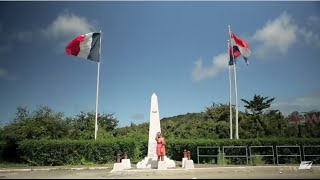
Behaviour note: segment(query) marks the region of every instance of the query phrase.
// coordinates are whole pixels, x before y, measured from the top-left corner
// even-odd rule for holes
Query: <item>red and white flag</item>
[[[234,58],[236,58],[241,54],[248,65],[248,59],[251,54],[251,52],[248,43],[244,40],[238,37],[233,33],[231,33],[231,46],[233,47],[232,49],[234,54]],[[231,52],[230,53],[232,56]]]
[[[70,42],[66,48],[66,53],[70,55],[72,55],[83,58],[88,59],[99,62],[100,60],[100,49],[101,33],[99,33],[91,32],[77,37]]]

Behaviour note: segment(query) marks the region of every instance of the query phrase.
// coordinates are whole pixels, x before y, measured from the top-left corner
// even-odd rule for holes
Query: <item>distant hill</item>
[[[171,117],[167,117],[160,119],[161,130],[164,135],[173,134],[178,135],[177,131],[194,128],[193,123],[199,121],[204,121],[204,114],[206,114],[202,112],[200,113],[188,113]],[[145,122],[147,123],[137,124],[133,124],[133,123],[129,126],[118,128],[116,128],[112,133],[116,136],[126,136],[130,135],[134,133],[141,134],[146,134],[148,135],[149,126],[149,122]]]
[[[190,113],[169,117],[162,118],[160,121],[161,131],[168,140],[181,139],[197,139],[201,138],[206,139],[230,139],[230,131],[229,106],[225,104],[217,104],[205,109],[205,111],[197,113]],[[300,128],[300,130],[294,126],[290,126],[290,118],[283,116],[281,112],[277,111],[268,111],[259,115],[250,114],[246,112],[239,111],[239,127],[238,125],[239,136],[243,139],[259,137],[292,137],[297,136],[302,137],[320,137],[320,112],[318,111],[307,112],[306,121],[316,122]],[[149,131],[149,122],[138,124],[132,124],[129,126],[113,129],[113,136],[118,137],[131,137],[137,139],[147,139]],[[235,135],[235,115],[233,118],[233,135]]]

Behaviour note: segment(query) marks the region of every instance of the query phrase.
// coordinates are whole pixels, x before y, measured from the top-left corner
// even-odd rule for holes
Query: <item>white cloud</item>
[[[315,16],[311,16],[307,18],[306,26],[302,27],[299,32],[303,37],[306,43],[310,45],[314,45],[319,48],[320,48],[320,34],[319,36],[320,28],[320,17]]]
[[[300,32],[304,38],[305,42],[311,45],[314,45],[320,48],[320,38],[319,34],[316,33],[312,31],[305,28],[304,28],[300,30]]]
[[[298,26],[294,23],[293,18],[290,16],[285,12],[283,12],[279,17],[272,21],[268,21],[264,26],[262,29],[257,30],[255,34],[253,36],[253,41],[258,43],[256,48],[253,52],[253,54],[257,57],[263,58],[267,55],[279,53],[283,55],[287,53],[288,49],[297,41],[298,30]]]
[[[273,54],[280,54],[285,55],[290,47],[297,41],[298,35],[298,25],[295,24],[293,18],[284,11],[280,16],[273,20],[267,21],[265,25],[260,29],[255,32],[255,34],[244,39],[249,40],[250,47],[255,47],[251,51],[255,59],[263,58],[267,55],[269,56]],[[225,62],[229,59],[227,53],[222,54],[218,55],[214,58],[210,67],[204,67],[203,64],[202,59],[199,59],[195,64],[193,71],[193,79],[196,81],[209,77],[213,77],[217,75],[220,71],[227,68],[228,64]],[[315,21],[315,18],[310,18],[314,21]],[[309,35],[313,37],[313,35]]]
[[[16,78],[9,74],[9,72],[5,69],[0,67],[0,79],[9,80],[15,80]]]
[[[227,53],[223,53],[213,57],[212,63],[210,67],[204,67],[203,64],[202,59],[200,56],[199,60],[196,61],[195,66],[192,73],[193,77],[194,80],[197,81],[209,77],[213,77],[215,76],[221,71],[228,68],[228,62],[229,58]]]
[[[314,110],[320,111],[320,92],[318,92],[306,96],[293,98],[285,100],[277,100],[277,98],[273,104],[272,104],[270,109],[278,109],[283,113],[286,115],[288,115],[294,111],[302,112],[306,112]]]
[[[307,26],[311,26],[316,28],[319,29],[320,29],[320,23],[319,25],[320,21],[320,17],[316,16],[309,16],[307,20]]]
[[[56,40],[57,46],[59,46],[54,48],[60,53],[64,51],[61,51],[66,45],[73,38],[81,34],[85,34],[94,30],[94,26],[84,17],[80,17],[68,12],[64,12],[57,16],[57,18],[53,20],[53,22],[49,24],[49,26],[43,29],[38,29],[34,31],[39,32],[47,38],[51,40]],[[29,30],[15,31],[11,31],[10,33],[6,33],[3,25],[0,22],[0,31],[6,38],[4,41],[0,42],[0,54],[8,53],[12,51],[12,47],[17,43],[27,43],[33,41],[34,32]]]
[[[84,17],[80,17],[68,12],[63,12],[65,13],[60,14],[48,27],[42,30],[42,32],[47,38],[52,39],[60,39],[74,37],[78,35],[88,33],[88,32],[92,32],[94,29],[93,25],[89,23],[89,21]]]
[[[49,26],[45,28],[40,30],[40,31],[47,39],[54,40],[56,44],[56,47],[54,47],[54,51],[58,54],[63,53],[62,49],[64,49],[69,42],[74,38],[79,35],[88,33],[94,31],[94,25],[89,22],[85,17],[81,17],[73,14],[66,11],[57,16]]]

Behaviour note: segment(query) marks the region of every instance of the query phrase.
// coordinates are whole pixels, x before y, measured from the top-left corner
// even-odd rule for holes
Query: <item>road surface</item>
[[[219,167],[200,167],[196,165],[194,169],[186,169],[179,167],[172,169],[163,170],[151,169],[139,169],[133,168],[128,170],[114,171],[113,166],[97,167],[81,167],[77,168],[63,167],[55,168],[57,167],[27,168],[18,169],[6,168],[0,169],[0,178],[3,179],[320,179],[320,166],[314,166],[307,170],[298,169],[298,166],[247,166]]]

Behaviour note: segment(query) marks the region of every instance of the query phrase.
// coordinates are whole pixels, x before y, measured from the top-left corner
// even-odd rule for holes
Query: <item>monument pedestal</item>
[[[170,159],[166,156],[164,156],[164,162],[166,162],[167,167],[170,168],[175,168],[176,166],[174,161]]]
[[[187,160],[187,158],[182,158],[182,167],[184,168],[185,167],[185,163]]]
[[[139,168],[149,168],[147,169],[153,168],[157,168],[157,162],[158,162],[156,157],[150,158],[152,157],[147,158],[149,157],[145,157],[142,161],[138,162],[136,167]]]
[[[131,169],[131,164],[130,159],[122,159],[121,162],[123,165],[123,169]]]
[[[139,168],[146,168],[151,169],[151,168],[153,169],[158,168],[158,162],[157,157],[150,158],[146,157],[142,160],[143,161],[138,162],[136,167]],[[175,168],[176,166],[174,161],[165,156],[164,157],[164,161],[161,162],[166,162],[165,163],[167,168]],[[160,162],[162,161],[158,161]]]
[[[186,160],[185,163],[185,169],[193,169],[194,168],[194,164],[193,160]]]
[[[122,163],[114,163],[113,170],[111,171],[115,171],[124,170],[124,167]]]
[[[165,161],[158,161],[158,165],[157,169],[162,170],[167,169],[167,166]]]

